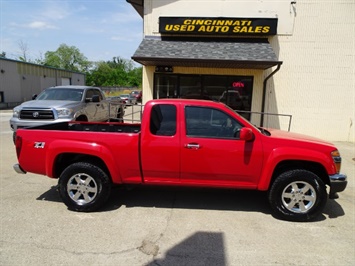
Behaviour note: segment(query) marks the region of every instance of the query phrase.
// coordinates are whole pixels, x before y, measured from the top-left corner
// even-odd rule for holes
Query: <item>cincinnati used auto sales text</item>
[[[187,19],[183,21],[183,24],[167,24],[164,28],[166,32],[197,32],[220,33],[227,33],[231,32],[236,33],[268,33],[270,30],[270,26],[263,25],[257,26],[253,26],[251,20],[221,20],[215,19],[217,20],[207,19]]]

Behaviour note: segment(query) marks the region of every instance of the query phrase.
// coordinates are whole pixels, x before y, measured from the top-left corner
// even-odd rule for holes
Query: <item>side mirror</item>
[[[33,94],[32,96],[32,100],[35,100],[37,98],[37,94]]]
[[[241,127],[240,134],[240,140],[249,141],[255,140],[254,139],[254,134],[250,128],[243,127],[242,129]]]
[[[94,95],[92,98],[92,102],[99,102],[100,100],[100,99],[98,95]]]

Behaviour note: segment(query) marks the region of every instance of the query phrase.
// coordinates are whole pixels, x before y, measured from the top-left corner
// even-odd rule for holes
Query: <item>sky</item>
[[[130,60],[143,38],[143,20],[131,5],[124,0],[24,0],[20,1],[14,0],[0,0],[0,53],[5,52],[7,58],[18,59],[22,54],[21,46],[26,48],[26,55],[29,60],[42,59],[47,51],[56,51],[61,44],[77,47],[89,61],[106,61],[116,57]]]

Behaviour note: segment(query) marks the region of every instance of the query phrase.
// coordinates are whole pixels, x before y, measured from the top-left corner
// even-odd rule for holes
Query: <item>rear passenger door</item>
[[[178,183],[180,175],[180,139],[178,134],[180,126],[177,122],[178,121],[177,106],[170,104],[157,104],[152,107],[149,128],[141,129],[145,131],[141,139],[141,157],[143,178],[145,183],[155,183],[159,184],[166,183]]]

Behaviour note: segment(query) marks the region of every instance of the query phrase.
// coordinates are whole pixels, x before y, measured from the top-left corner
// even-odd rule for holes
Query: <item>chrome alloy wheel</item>
[[[298,182],[293,182],[286,186],[282,193],[282,204],[290,211],[294,213],[305,213],[309,211],[314,205],[317,199],[316,190],[309,183],[301,181],[296,181]]]
[[[98,191],[98,187],[97,184],[94,179],[90,176],[84,173],[80,173],[73,175],[69,180],[67,184],[67,192],[70,198],[79,205],[84,205],[94,200],[97,195]]]

